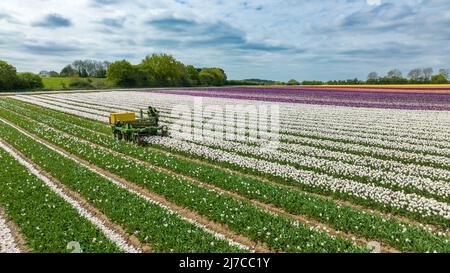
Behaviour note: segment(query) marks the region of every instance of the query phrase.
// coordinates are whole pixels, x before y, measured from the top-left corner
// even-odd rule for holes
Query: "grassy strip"
[[[152,168],[114,156],[114,154],[96,150],[89,145],[75,141],[51,130],[47,130],[43,127],[1,111],[1,115],[22,127],[38,135],[76,155],[98,166],[163,196],[173,202],[191,209],[213,221],[227,225],[229,229],[242,234],[257,242],[263,242],[269,247],[277,251],[290,252],[354,252],[367,251],[363,248],[355,247],[352,242],[345,239],[331,237],[325,233],[314,230],[309,227],[284,217],[273,215],[247,202],[239,201],[232,198],[206,189],[188,181],[178,178],[169,176]]]
[[[199,180],[239,194],[249,198],[258,200],[281,208],[291,213],[304,215],[328,224],[338,230],[355,234],[368,238],[380,241],[404,251],[415,251],[420,252],[433,251],[450,252],[450,244],[445,236],[439,236],[412,225],[407,224],[391,219],[386,219],[378,216],[365,213],[359,210],[346,206],[338,206],[334,202],[263,182],[256,179],[249,178],[214,167],[174,157],[169,157],[165,154],[115,141],[109,137],[94,133],[82,128],[70,124],[72,116],[48,109],[37,107],[36,112],[26,111],[22,113],[32,117],[40,117],[41,122],[46,122],[51,126],[101,145],[140,159],[159,166],[164,167]],[[84,120],[87,126],[94,121]],[[51,118],[48,114],[62,119]],[[64,122],[64,118],[69,122]]]
[[[65,248],[69,242],[75,241],[80,243],[83,252],[120,252],[119,248],[112,242],[97,228],[90,223],[87,219],[83,217],[68,203],[49,188],[39,179],[35,176],[29,173],[28,170],[4,150],[0,147],[0,159],[2,163],[2,168],[0,168],[0,202],[5,209],[9,219],[16,223],[25,238],[27,244],[33,252],[52,253],[58,253],[71,252]]]
[[[143,243],[149,243],[154,251],[163,252],[232,252],[241,251],[230,245],[225,240],[217,239],[211,234],[182,219],[177,215],[167,211],[158,205],[148,202],[142,198],[116,185],[99,175],[79,165],[75,162],[57,153],[0,121],[0,129],[4,133],[2,137],[15,148],[26,155],[29,159],[63,183],[70,189],[80,194],[90,204],[98,209],[114,222],[122,226],[128,234],[133,234]],[[32,216],[26,215],[25,220]]]

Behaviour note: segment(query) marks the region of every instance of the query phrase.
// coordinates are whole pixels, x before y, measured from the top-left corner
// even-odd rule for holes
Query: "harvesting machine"
[[[140,111],[140,118],[136,118],[136,113],[132,112],[114,113],[110,113],[110,117],[109,119],[113,134],[116,139],[135,143],[138,145],[143,145],[143,138],[149,136],[168,136],[168,127],[164,125],[159,127],[159,112],[155,108],[150,106],[147,111],[147,117],[145,117],[142,108]]]

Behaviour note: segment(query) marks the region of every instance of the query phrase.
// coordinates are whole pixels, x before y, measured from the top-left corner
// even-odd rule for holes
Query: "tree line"
[[[106,76],[107,80],[117,86],[128,87],[179,87],[202,86],[223,86],[227,81],[227,76],[224,70],[220,68],[196,68],[191,65],[186,65],[176,59],[172,56],[167,54],[155,54],[145,57],[139,64],[135,65],[126,60],[117,61],[110,64],[107,69]]]
[[[69,88],[94,88],[91,84],[93,78],[105,78],[109,86],[128,87],[184,87],[207,86],[221,86],[227,84],[227,76],[224,70],[220,68],[197,68],[191,65],[186,65],[167,54],[153,54],[146,57],[138,65],[133,65],[127,60],[116,61],[112,63],[104,61],[86,60],[77,60],[70,64],[65,66],[60,72],[54,71],[42,71],[37,74],[27,72],[23,73],[17,73],[16,68],[5,62],[0,60],[0,90],[41,89],[45,87],[41,78],[55,77],[72,78]]]
[[[367,84],[445,84],[449,82],[449,69],[440,69],[437,74],[434,74],[433,68],[415,68],[410,71],[405,79],[402,73],[399,69],[394,69],[388,72],[386,76],[382,77],[378,76],[376,72],[369,73],[367,80]]]
[[[4,61],[0,60],[0,90],[33,89],[43,88],[44,86],[41,76],[28,72],[18,73],[15,67],[11,65]]]
[[[77,60],[70,64],[65,66],[60,72],[52,71],[46,71],[44,70],[38,73],[42,77],[74,77],[89,78],[87,77],[94,78],[105,78],[107,69],[110,63],[106,61],[84,60]]]
[[[393,69],[388,72],[385,76],[381,76],[376,72],[372,72],[368,74],[366,81],[360,80],[356,78],[355,79],[341,80],[334,80],[325,82],[321,81],[304,81],[300,84],[305,85],[321,85],[325,84],[330,85],[362,85],[366,84],[371,85],[380,85],[403,84],[445,84],[449,83],[449,69],[439,69],[438,73],[434,74],[433,68],[417,68],[411,70],[407,75],[407,77],[404,77],[402,71],[398,69]]]

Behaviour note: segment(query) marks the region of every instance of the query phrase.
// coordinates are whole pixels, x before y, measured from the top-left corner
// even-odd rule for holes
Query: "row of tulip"
[[[106,228],[99,229],[94,223],[99,224],[100,220],[83,210],[79,204],[69,198],[57,188],[44,182],[37,171],[33,175],[21,160],[7,147],[0,142],[0,158],[3,164],[0,170],[0,203],[5,210],[5,214],[18,228],[21,232],[27,248],[34,252],[67,252],[66,246],[72,241],[78,242],[82,247],[83,252],[117,252],[127,250],[126,244],[118,245],[124,241],[117,240],[114,242],[108,238],[116,239],[117,234]],[[0,244],[6,244],[6,248],[2,250],[8,253],[21,251],[10,232],[4,233],[5,222],[1,221],[3,227],[1,232]],[[0,120],[0,127],[5,133],[2,138],[7,139],[11,133],[10,129]]]

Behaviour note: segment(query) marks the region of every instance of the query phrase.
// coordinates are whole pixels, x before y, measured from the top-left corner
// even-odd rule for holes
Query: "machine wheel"
[[[136,136],[136,138],[135,142],[138,146],[142,146],[143,144],[142,138],[140,136]]]
[[[117,138],[119,141],[123,139],[123,134],[120,132],[117,133]]]
[[[165,137],[169,135],[168,131],[168,127],[165,125],[161,127],[162,136],[166,136]]]

